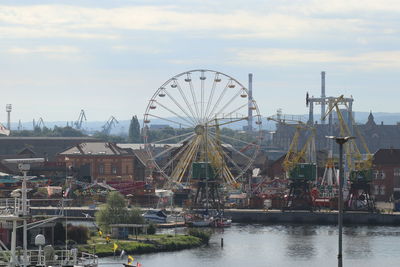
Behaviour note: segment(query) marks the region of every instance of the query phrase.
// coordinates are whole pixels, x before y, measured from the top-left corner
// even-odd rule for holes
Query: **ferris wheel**
[[[209,70],[192,70],[176,75],[168,80],[158,88],[150,100],[144,115],[143,126],[143,134],[146,149],[150,157],[151,167],[171,184],[189,183],[193,173],[193,164],[197,162],[208,162],[220,183],[231,185],[236,183],[249,169],[253,163],[260,147],[262,122],[257,104],[249,95],[248,89],[232,77],[220,72]],[[254,114],[249,121],[249,111]],[[251,125],[251,131],[247,128]]]

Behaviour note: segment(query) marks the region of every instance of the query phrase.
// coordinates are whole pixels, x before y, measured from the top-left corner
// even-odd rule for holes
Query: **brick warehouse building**
[[[144,181],[144,168],[143,164],[133,152],[127,149],[122,148],[113,143],[97,142],[93,142],[89,143],[82,143],[69,148],[61,152],[57,156],[57,162],[65,162],[67,168],[71,168],[78,171],[78,178],[84,179],[88,182],[99,181],[97,182],[104,181],[108,182],[111,181]]]
[[[379,201],[387,201],[391,200],[394,192],[399,191],[400,193],[400,149],[379,149],[374,155],[373,163],[374,165],[374,174],[371,191],[375,195],[375,199]]]

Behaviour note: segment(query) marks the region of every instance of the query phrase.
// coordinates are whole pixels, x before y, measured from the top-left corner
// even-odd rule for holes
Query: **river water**
[[[201,248],[180,251],[141,255],[134,255],[135,261],[139,261],[143,267],[166,266],[212,267],[239,266],[293,266],[300,267],[321,266],[325,267],[332,266],[337,266],[337,256],[338,232],[336,226],[290,225],[234,224],[231,228],[215,230],[209,245]],[[344,266],[360,267],[375,266],[400,266],[400,227],[353,226],[344,228],[343,245],[343,252]],[[115,258],[104,258],[100,260],[102,266],[122,266],[122,262],[126,263],[126,259]],[[224,247],[220,246],[222,237],[224,241]],[[169,233],[174,234],[174,229],[168,229]]]

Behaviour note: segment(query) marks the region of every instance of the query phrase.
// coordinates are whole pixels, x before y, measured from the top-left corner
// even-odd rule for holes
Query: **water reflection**
[[[136,259],[143,264],[143,267],[152,266],[185,266],[194,267],[241,266],[294,266],[298,267],[319,266],[335,266],[337,261],[337,226],[278,225],[266,225],[256,224],[252,225],[236,224],[232,227],[224,230],[215,230],[209,245],[201,248],[181,251],[142,255],[135,255]],[[400,241],[400,229],[395,227],[372,227],[363,226],[359,227],[344,227],[344,266],[396,266],[400,259],[400,254],[397,248]],[[224,238],[224,247],[220,248],[220,238]],[[112,258],[102,260],[110,262]],[[115,266],[119,265],[101,265],[105,266]],[[116,261],[120,263],[121,259]]]
[[[286,255],[293,258],[300,259],[309,259],[314,256],[315,256],[316,252],[314,241],[315,242],[313,237],[317,234],[315,226],[301,226],[298,225],[294,226],[287,226],[285,233],[287,245],[286,248]]]

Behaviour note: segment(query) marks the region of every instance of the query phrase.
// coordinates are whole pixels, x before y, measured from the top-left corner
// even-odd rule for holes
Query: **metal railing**
[[[18,216],[23,214],[23,210],[22,199],[20,198],[3,198],[1,199],[0,200],[0,215],[13,215]],[[29,210],[30,205],[30,201],[28,200],[26,201],[27,205],[27,209]]]
[[[27,250],[27,264],[37,266],[47,266],[80,265],[85,265],[98,266],[98,257],[93,254],[83,252],[78,254],[77,250],[55,250],[45,256],[45,250],[41,249],[39,250]],[[11,255],[10,251],[6,251],[2,250],[4,251],[0,251],[0,266],[8,266],[11,261]],[[16,256],[14,261],[17,267],[23,263],[23,255],[22,251],[19,251]]]

